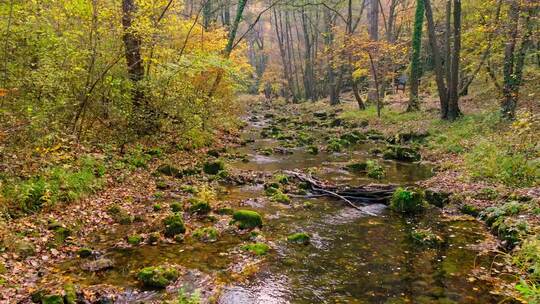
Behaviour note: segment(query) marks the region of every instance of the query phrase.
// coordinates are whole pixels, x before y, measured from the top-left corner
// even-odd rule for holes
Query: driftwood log
[[[356,187],[331,185],[318,180],[311,176],[306,174],[294,171],[285,171],[285,173],[296,178],[301,181],[307,183],[309,189],[313,194],[307,197],[329,196],[337,198],[346,202],[352,207],[370,215],[374,215],[364,210],[358,205],[381,204],[387,204],[396,188],[396,185],[368,185]]]

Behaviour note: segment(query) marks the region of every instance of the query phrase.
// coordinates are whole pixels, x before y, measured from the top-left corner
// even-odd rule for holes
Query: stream
[[[115,268],[98,274],[90,274],[79,269],[77,258],[67,262],[62,266],[62,272],[78,284],[89,285],[104,283],[137,290],[134,273],[142,267],[167,263],[175,263],[187,268],[196,270],[199,276],[206,274],[217,275],[224,284],[216,301],[222,304],[251,303],[494,303],[501,299],[490,293],[491,284],[472,277],[474,267],[489,268],[492,256],[481,255],[478,248],[490,237],[480,223],[471,219],[444,217],[438,208],[430,208],[420,216],[409,218],[390,212],[385,205],[370,205],[363,208],[376,216],[368,216],[338,200],[324,197],[309,199],[293,197],[290,205],[258,199],[265,196],[262,185],[249,185],[229,186],[219,195],[218,200],[230,202],[231,207],[255,210],[264,216],[264,227],[262,231],[272,248],[257,272],[246,280],[236,281],[230,278],[229,271],[235,262],[234,252],[244,241],[236,235],[223,233],[216,243],[201,243],[188,238],[181,244],[144,245],[139,247],[108,250],[107,256],[115,261]],[[371,142],[358,144],[342,153],[321,152],[313,156],[301,148],[293,148],[291,154],[260,155],[260,149],[278,146],[278,140],[261,138],[259,131],[270,122],[259,114],[244,131],[243,137],[255,140],[245,146],[236,148],[234,152],[247,155],[249,162],[230,160],[227,165],[235,169],[269,172],[317,167],[316,176],[321,179],[351,185],[379,183],[410,184],[432,176],[431,168],[422,164],[381,161],[387,172],[385,179],[378,181],[342,169],[346,162],[366,160],[371,157],[368,151],[378,144]],[[416,245],[408,235],[414,227],[430,229],[445,240],[443,244],[433,248]],[[296,232],[307,232],[312,239],[309,245],[292,245],[286,241],[286,236]],[[193,280],[187,290],[197,290],[197,280]],[[305,201],[310,201],[311,208],[301,207]],[[99,240],[106,243],[106,238]]]

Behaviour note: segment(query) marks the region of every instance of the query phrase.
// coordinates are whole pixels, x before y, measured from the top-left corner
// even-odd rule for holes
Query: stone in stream
[[[310,241],[310,238],[308,234],[301,232],[300,233],[296,233],[292,234],[287,237],[287,241],[291,243],[299,244],[304,245],[308,245]]]
[[[404,146],[393,145],[389,145],[383,153],[383,159],[389,159],[401,161],[410,162],[419,161],[421,158],[421,156],[417,150],[413,148]]]
[[[92,261],[86,262],[81,265],[81,269],[88,271],[95,272],[109,269],[113,268],[114,264],[112,260],[107,258],[99,258],[99,259]]]
[[[424,209],[424,196],[423,192],[417,189],[406,189],[399,187],[394,193],[391,199],[390,205],[391,209],[397,212],[409,214],[418,213]]]
[[[239,210],[233,213],[233,219],[232,223],[237,224],[240,229],[249,229],[263,226],[263,223],[262,218],[260,214],[254,211],[248,210]]]
[[[163,266],[156,267],[147,267],[140,270],[137,275],[137,279],[146,287],[157,288],[164,288],[166,287],[178,279],[179,275],[178,271],[175,268]]]

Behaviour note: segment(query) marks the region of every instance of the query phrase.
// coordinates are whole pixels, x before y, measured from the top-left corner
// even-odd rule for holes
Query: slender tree
[[[414,111],[419,110],[419,84],[422,71],[420,59],[422,32],[424,18],[424,14],[425,8],[424,0],[417,0],[417,4],[416,8],[412,42],[411,76],[410,95],[407,111]]]

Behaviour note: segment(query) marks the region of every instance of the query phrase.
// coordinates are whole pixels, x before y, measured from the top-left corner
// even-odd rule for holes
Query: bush
[[[161,267],[148,267],[141,269],[137,275],[137,279],[146,287],[159,288],[164,288],[176,280],[179,276],[178,271],[171,267]]]
[[[390,205],[391,209],[397,212],[412,214],[423,210],[424,206],[424,195],[420,190],[406,189],[399,187],[394,193],[391,199]]]
[[[233,213],[233,223],[237,224],[239,228],[244,229],[249,229],[263,226],[263,223],[262,218],[260,214],[254,211],[246,210],[239,210]]]
[[[173,237],[179,234],[184,234],[186,230],[185,227],[183,220],[180,214],[175,213],[175,214],[169,216],[165,218],[163,222],[165,227],[165,233],[164,233],[166,237]]]

